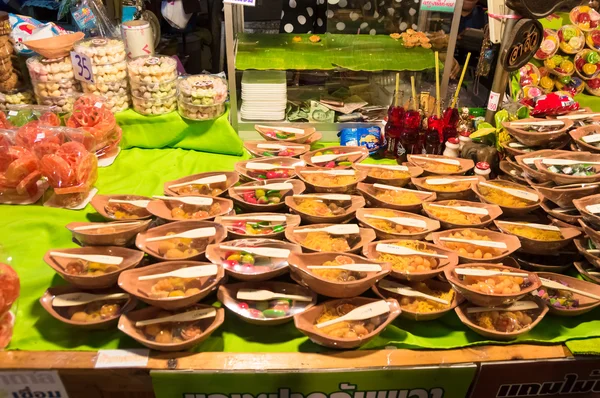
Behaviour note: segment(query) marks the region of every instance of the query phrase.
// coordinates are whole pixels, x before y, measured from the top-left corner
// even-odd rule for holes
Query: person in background
[[[472,51],[478,46],[474,46],[470,43],[462,40],[466,37],[465,32],[468,30],[480,30],[482,39],[477,48],[480,48],[483,41],[483,31],[488,22],[488,17],[486,11],[487,1],[475,0],[464,0],[462,9],[457,42],[457,47],[455,53],[455,58],[453,63],[451,77],[455,79],[459,76],[461,69],[461,65],[465,62],[467,52],[472,52],[472,58],[475,60],[470,62],[475,66],[479,53],[478,51]]]

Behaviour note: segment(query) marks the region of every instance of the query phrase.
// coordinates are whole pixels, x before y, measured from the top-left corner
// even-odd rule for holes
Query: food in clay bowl
[[[594,154],[587,152],[578,152],[562,155],[555,155],[535,160],[535,166],[541,173],[546,174],[556,185],[563,185],[589,183],[596,183],[600,182],[600,154]]]
[[[91,58],[93,64],[96,65],[113,64],[119,62],[124,61],[126,56],[124,41],[118,39],[104,38],[91,38],[79,42],[75,44],[74,49],[76,52],[84,54]]]
[[[483,228],[489,225],[503,213],[500,206],[476,202],[452,200],[446,201],[439,201],[432,203],[423,203],[423,212],[429,217],[440,222],[442,229],[448,229],[466,227]]]
[[[237,162],[234,166],[235,171],[245,178],[246,181],[270,180],[275,179],[286,179],[296,177],[295,166],[304,166],[304,162],[294,158],[286,157],[268,157]]]
[[[187,261],[174,261],[172,262],[163,262],[140,268],[129,270],[122,273],[119,278],[118,284],[121,289],[152,306],[168,310],[173,310],[188,307],[198,302],[216,290],[225,275],[224,269],[217,265],[203,262]],[[184,270],[191,267],[196,272],[203,272],[202,276],[194,277],[178,277],[171,273]]]
[[[174,197],[170,199],[154,199],[148,204],[147,209],[151,214],[164,220],[172,221],[191,220],[211,220],[216,217],[226,215],[232,213],[233,209],[233,202],[228,199],[207,196],[205,197],[197,196],[185,197]]]
[[[523,253],[519,252],[513,254],[512,257],[517,261],[519,268],[535,272],[547,272],[562,273],[567,271],[572,266],[575,259],[580,259],[580,255],[577,251],[572,251],[571,247],[559,252],[544,255]]]
[[[288,273],[288,258],[291,253],[302,253],[301,247],[295,244],[272,239],[258,238],[246,238],[237,240],[224,242],[210,245],[207,249],[206,255],[209,260],[215,264],[221,265],[226,271],[228,275],[242,281],[264,281]]]
[[[299,178],[313,191],[319,193],[349,193],[353,192],[358,184],[366,178],[367,172],[350,169],[334,169],[319,167],[296,167],[295,171]]]
[[[485,181],[485,178],[481,176],[461,176],[439,177],[431,177],[411,178],[412,183],[420,190],[428,192],[436,192],[436,199],[442,200],[455,199],[459,200],[473,198],[473,193],[471,189],[472,185],[477,182]]]
[[[133,242],[137,234],[147,229],[152,220],[141,220],[139,221],[112,222],[106,223],[72,222],[66,225],[66,228],[71,231],[74,240],[81,245],[86,246],[127,246]]]
[[[454,158],[437,155],[408,155],[408,162],[415,166],[421,167],[424,171],[424,175],[462,175],[470,170],[474,167],[474,162],[469,159]]]
[[[180,97],[183,101],[192,105],[210,105],[221,104],[225,102],[227,98],[227,82],[224,78],[214,75],[192,75],[184,78],[180,79],[178,84]]]
[[[422,242],[414,240],[394,239],[369,243],[363,250],[363,254],[368,258],[374,261],[389,263],[391,266],[391,276],[397,279],[415,282],[418,282],[433,278],[442,274],[446,268],[457,265],[458,263],[458,257],[456,253],[442,247],[426,242]]]
[[[201,258],[209,244],[219,243],[226,238],[227,232],[223,226],[209,221],[179,221],[152,228],[137,235],[135,243],[139,249],[156,258],[164,261],[175,260],[189,260]],[[194,238],[187,238],[186,235],[194,235]]]
[[[142,99],[154,100],[173,97],[177,94],[177,81],[175,78],[174,80],[160,83],[151,83],[131,82],[131,92],[133,96]]]
[[[574,239],[575,246],[580,254],[584,256],[587,261],[597,269],[600,270],[600,251],[598,248],[600,244],[596,244],[592,239],[588,238]]]
[[[336,147],[329,147],[309,152],[301,156],[300,159],[302,160],[308,165],[321,168],[340,169],[349,168],[353,166],[353,164],[359,163],[369,156],[369,152],[366,147],[358,146],[338,146]]]
[[[163,189],[165,195],[172,196],[224,196],[230,187],[238,183],[239,177],[237,172],[207,172],[188,176],[175,180],[164,182]]]
[[[527,184],[527,181],[524,176],[525,173],[519,165],[509,160],[501,160],[499,164],[499,168],[505,175],[499,175],[498,178],[522,184]]]
[[[519,216],[530,213],[539,207],[542,200],[543,196],[534,190],[519,184],[501,180],[491,180],[473,185],[472,189],[480,200],[485,203],[498,205],[505,216]]]
[[[376,236],[375,232],[369,228],[361,228],[356,224],[313,224],[309,226],[297,227],[290,226],[286,228],[285,233],[286,239],[301,246],[306,253],[318,252],[358,253],[365,245],[375,240]]]
[[[392,298],[397,300],[401,309],[400,317],[416,321],[427,321],[440,318],[460,304],[464,299],[452,289],[451,285],[445,282],[435,280],[431,279],[420,282],[408,282],[404,284],[399,284],[384,279],[374,286],[372,289],[376,295],[384,299]],[[448,303],[437,302],[425,297],[416,297],[404,295],[396,290],[398,287],[402,288],[406,287],[447,302]]]
[[[541,44],[539,48],[534,55],[534,58],[538,60],[544,60],[553,56],[558,51],[559,45],[559,39],[558,35],[556,31],[551,29],[545,28],[543,31],[543,39]]]
[[[136,97],[132,97],[133,109],[137,112],[143,115],[161,115],[169,113],[174,111],[177,109],[176,98],[175,96],[158,99],[148,99]]]
[[[94,247],[89,246],[69,249],[52,249],[45,253],[44,261],[59,274],[62,278],[76,287],[83,289],[98,289],[107,288],[115,285],[121,272],[136,267],[141,261],[144,255],[140,251],[119,247],[108,246]],[[84,256],[84,258],[77,258],[77,256]]]
[[[177,76],[177,64],[174,58],[163,55],[155,55],[151,56],[144,56],[138,57],[128,62],[127,63],[128,74],[132,85],[138,83],[159,83],[173,81]]]
[[[294,316],[314,306],[317,300],[317,295],[309,289],[295,284],[270,281],[272,282],[247,282],[223,285],[218,290],[218,299],[240,319],[251,324],[267,326],[280,325],[291,321]],[[261,298],[266,290],[272,298],[265,300]],[[251,299],[245,297],[253,297]]]
[[[592,226],[596,227],[600,226],[600,194],[596,194],[573,200],[573,204],[582,216],[584,221]]]
[[[575,238],[582,234],[578,229],[571,226],[567,226],[559,221],[552,222],[551,224],[545,224],[525,222],[517,220],[495,220],[494,223],[499,230],[503,233],[513,235],[518,237],[521,244],[521,251],[526,253],[543,255],[549,253],[555,252],[565,247],[571,243]]]
[[[543,318],[548,311],[544,304],[538,300],[522,300],[506,306],[490,307],[478,307],[469,303],[465,303],[455,308],[455,311],[462,323],[478,334],[487,338],[498,340],[512,340],[534,328]]]
[[[559,39],[559,47],[564,53],[569,54],[575,54],[583,49],[585,43],[585,39],[583,31],[578,27],[574,25],[563,25],[557,32]]]
[[[299,157],[310,150],[310,145],[306,144],[297,144],[277,143],[265,141],[244,141],[243,143],[246,150],[251,153],[255,157]]]
[[[368,172],[366,180],[367,183],[377,183],[399,187],[403,187],[409,183],[411,179],[420,176],[424,170],[417,166],[407,165],[393,165],[354,163],[353,168],[357,170],[367,170]]]
[[[134,220],[151,218],[152,214],[146,209],[151,199],[148,197],[136,195],[95,195],[91,202],[92,207],[102,216],[106,219],[111,220]],[[134,202],[132,203],[126,203],[121,201]]]
[[[319,294],[329,297],[342,298],[358,296],[365,292],[374,284],[390,273],[390,264],[382,263],[349,253],[341,254],[334,252],[319,252],[310,254],[294,253],[290,254],[288,260],[290,267],[290,271],[294,280]],[[343,269],[346,265],[350,267],[354,264],[364,268],[373,269],[368,271],[359,271]]]
[[[593,153],[600,153],[600,125],[589,125],[587,126],[578,128],[570,131],[569,134],[579,151],[585,151]]]
[[[382,208],[365,208],[357,210],[356,216],[361,226],[374,229],[378,239],[408,238],[418,240],[423,239],[430,233],[440,228],[439,222],[417,214]]]
[[[343,223],[353,219],[357,210],[365,206],[365,201],[362,196],[339,194],[307,194],[290,196],[285,198],[285,203],[291,211],[300,215],[302,221],[308,224],[321,223]]]
[[[600,285],[600,272],[594,267],[590,264],[585,261],[575,261],[573,264],[584,280]]]
[[[436,193],[430,192],[420,191],[386,185],[377,183],[373,184],[359,183],[357,186],[358,191],[365,197],[370,206],[386,208],[397,210],[413,212],[420,212],[423,202],[432,202],[436,200]]]
[[[119,316],[132,310],[137,306],[137,300],[132,296],[124,293],[116,288],[100,290],[95,290],[92,292],[87,292],[76,287],[67,285],[49,288],[39,300],[43,308],[53,317],[59,321],[69,325],[86,329],[107,329],[116,325],[118,321]],[[89,294],[98,295],[109,295],[118,294],[117,298],[109,298],[98,300],[83,304],[64,306],[55,306],[53,302],[57,297],[62,298],[61,296],[68,295],[67,298],[74,294],[85,295]]]
[[[585,221],[579,219],[579,224],[580,224],[584,233],[589,239],[588,245],[590,249],[595,249],[599,246],[600,240],[600,232],[595,229],[598,227],[592,227],[592,225],[588,225]],[[595,253],[593,254],[599,253],[595,250],[588,250],[589,253]]]
[[[600,23],[600,14],[594,9],[586,5],[582,5],[573,8],[569,14],[569,18],[572,24],[573,24],[585,32],[589,32],[598,28]]]
[[[577,226],[578,224],[578,220],[582,218],[582,217],[578,210],[574,207],[570,206],[566,208],[562,208],[555,203],[547,199],[543,200],[540,205],[540,206],[549,216],[567,223]]]
[[[514,252],[521,247],[519,239],[515,236],[505,234],[483,229],[465,228],[432,233],[434,243],[448,250],[455,252],[459,257],[462,263],[484,262],[488,263],[500,261]]]
[[[260,237],[272,239],[278,239],[283,238],[286,228],[289,227],[293,228],[299,225],[301,220],[299,215],[292,214],[288,214],[261,212],[259,213],[248,213],[240,215],[233,215],[216,217],[215,222],[224,226],[227,230],[228,236],[235,239],[251,237]]]
[[[568,276],[547,272],[538,272],[537,274],[540,278],[549,280],[558,284],[557,287],[549,287],[544,285],[531,294],[536,296],[545,302],[548,307],[551,314],[562,316],[576,316],[584,314],[592,310],[600,305],[600,286],[593,283]],[[579,291],[575,292],[558,288],[558,286],[563,286],[567,289],[570,288]]]
[[[298,195],[303,193],[306,188],[302,181],[293,179],[274,179],[266,181],[255,181],[229,188],[228,192],[231,199],[243,210],[260,212],[265,211],[269,211],[273,212],[285,209],[285,197],[292,195]]]
[[[573,126],[573,121],[568,119],[560,119],[553,120],[534,118],[529,118],[516,121],[506,122],[502,123],[503,127],[517,140],[526,146],[535,147],[539,146],[546,147],[558,141],[562,142],[568,134],[569,129]]]
[[[203,342],[223,323],[225,309],[200,304],[196,304],[183,310],[170,312],[159,308],[150,307],[130,312],[120,317],[118,328],[123,332],[141,344],[153,350],[169,352],[186,350]],[[163,318],[184,314],[190,312],[196,312],[201,319],[174,321],[168,319],[164,321],[150,324],[137,326],[138,322]]]
[[[294,322],[297,329],[308,337],[315,343],[329,348],[342,349],[353,349],[365,344],[384,330],[401,312],[398,302],[393,299],[388,299],[382,302],[388,305],[388,312],[366,319],[354,321],[340,321],[332,325],[320,328],[315,325],[339,318],[362,306],[376,303],[381,300],[363,297],[355,297],[348,299],[332,300],[313,307],[294,317]]]
[[[600,72],[599,65],[600,67],[600,55],[596,51],[588,49],[584,49],[575,56],[575,70],[578,76],[585,80],[593,79],[593,78],[597,77]]]
[[[538,171],[535,165],[535,158],[542,158],[546,156],[551,156],[557,154],[567,154],[571,151],[544,149],[546,150],[540,150],[534,151],[521,155],[515,156],[515,160],[524,172],[524,178],[529,177],[534,179],[540,183],[543,183],[551,181],[548,176]]]
[[[266,141],[281,141],[289,143],[304,143],[308,141],[312,141],[313,135],[316,135],[316,130],[311,127],[300,128],[293,125],[283,127],[260,125],[254,125],[255,129]]]

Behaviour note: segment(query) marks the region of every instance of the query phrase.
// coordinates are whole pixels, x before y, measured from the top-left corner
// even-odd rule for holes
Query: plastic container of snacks
[[[125,61],[121,61],[116,63],[110,64],[93,65],[92,68],[95,83],[102,83],[120,81],[125,80],[127,76],[127,65]]]
[[[60,96],[73,94],[81,91],[81,85],[77,80],[73,79],[67,79],[59,81],[48,81],[44,82],[32,80],[32,84],[35,94],[42,97],[60,97]]]
[[[9,105],[19,105],[34,104],[35,100],[33,93],[30,89],[16,89],[6,93],[0,93],[0,110],[7,110]]]
[[[226,107],[224,103],[211,105],[197,105],[191,104],[186,102],[179,97],[177,103],[179,113],[182,117],[193,120],[210,120],[215,119],[219,117],[225,113]]]
[[[169,113],[173,111],[177,108],[177,100],[175,95],[170,97],[159,99],[148,99],[136,97],[134,96],[132,99],[133,105],[133,109],[137,112],[143,115],[160,115]]]
[[[71,94],[66,94],[58,97],[52,96],[44,97],[46,96],[40,96],[36,94],[36,100],[39,105],[52,106],[57,106],[59,113],[65,113],[73,111],[73,104],[77,98],[82,94],[80,93],[73,93]]]
[[[93,65],[99,65],[112,64],[126,60],[125,59],[126,55],[124,42],[118,39],[104,38],[92,38],[81,41],[73,46],[75,51],[86,55],[91,58]]]
[[[177,76],[177,65],[176,60],[168,56],[160,55],[153,56],[144,56],[135,58],[127,63],[127,67],[131,83],[159,83],[173,81]]]
[[[157,99],[169,97],[173,96],[177,94],[177,80],[175,79],[170,81],[162,83],[151,83],[147,84],[138,82],[131,82],[131,91],[133,96],[136,97],[148,99]]]
[[[47,59],[40,56],[35,56],[28,59],[26,62],[27,67],[32,80],[39,82],[56,82],[65,81],[70,79],[74,79],[74,74],[70,57],[69,56],[57,59]]]
[[[218,76],[212,75],[191,75],[180,80],[178,85],[180,98],[186,103],[194,105],[212,105],[221,104],[226,101],[228,92],[226,80]]]

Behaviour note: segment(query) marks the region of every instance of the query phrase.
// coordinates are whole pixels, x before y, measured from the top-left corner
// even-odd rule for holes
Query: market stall
[[[532,50],[537,59],[516,67],[512,88],[517,102],[507,101],[491,126],[470,109],[458,109],[456,98],[441,107],[442,64],[425,35],[376,35],[375,48],[384,53],[405,43],[395,60],[387,57],[395,86],[384,131],[361,128],[354,140],[327,141],[311,121],[300,123],[263,119],[250,123],[260,140],[242,141],[233,127],[249,110],[227,99],[227,81],[218,75],[178,76],[174,59],[158,55],[127,60],[122,40],[71,38],[74,51],[92,59],[94,83],[73,79],[73,64],[40,55],[26,61],[37,98],[74,99],[51,107],[6,105],[0,137],[0,221],[0,300],[0,387],[20,397],[35,391],[59,391],[60,379],[70,396],[151,396],[218,397],[243,394],[303,394],[316,398],[335,394],[450,397],[517,396],[558,390],[573,395],[600,391],[596,372],[600,351],[599,202],[598,107],[593,93],[598,53],[566,35],[570,25],[560,34],[545,30]],[[276,91],[287,84],[276,72],[252,76],[247,70],[287,69],[301,61],[315,62],[307,69],[355,68],[356,56],[340,56],[340,48],[369,46],[368,35],[347,43],[338,35],[287,35],[308,48],[305,53],[273,58],[271,51],[283,45],[283,37],[260,39],[256,48],[240,34],[237,64],[230,64],[230,83],[242,68],[241,90],[230,86],[230,95],[253,99],[248,84],[266,85]],[[397,70],[427,70],[433,75],[436,93],[420,101],[415,87],[421,78],[401,82]],[[600,22],[600,13],[579,7],[570,16],[594,33],[583,13]],[[549,41],[566,53],[544,75],[540,65],[558,54]],[[548,29],[565,25],[569,15],[543,22]],[[322,42],[332,58],[314,56],[324,47],[309,47]],[[327,108],[336,124],[347,113]],[[540,97],[551,83],[564,91]],[[401,83],[411,88],[407,102],[400,98]],[[263,45],[268,56],[254,57]],[[75,85],[87,94],[72,96]],[[39,94],[45,89],[58,92],[56,96]],[[581,73],[580,84],[570,76]]]

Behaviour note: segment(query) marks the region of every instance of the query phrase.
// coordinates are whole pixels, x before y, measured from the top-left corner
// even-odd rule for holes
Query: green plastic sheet
[[[46,288],[65,283],[42,259],[45,252],[52,248],[77,247],[71,240],[71,234],[64,226],[71,221],[100,220],[90,205],[82,211],[47,208],[38,205],[24,206],[0,205],[0,260],[14,266],[22,280],[22,293],[17,306],[17,316],[13,339],[9,346],[11,350],[87,350],[139,347],[139,344],[115,329],[103,331],[87,331],[67,326],[48,315],[38,302]],[[217,170],[232,170],[234,163],[246,157],[218,155],[180,149],[133,149],[123,150],[112,166],[100,170],[97,186],[101,194],[134,194],[145,195],[162,194],[162,182],[194,173]],[[227,311],[226,322],[208,340],[193,349],[197,351],[258,352],[319,352],[325,350],[306,339],[291,323],[280,326],[263,327],[246,324]],[[508,344],[484,339],[461,324],[454,312],[436,321],[420,322],[398,319],[379,336],[362,348],[371,349],[395,346],[400,348],[445,349],[487,344]],[[560,343],[568,340],[600,337],[600,310],[579,317],[567,318],[548,315],[535,329],[515,341],[548,344]],[[218,305],[214,296],[204,301]],[[589,352],[590,346],[585,346],[585,352]]]
[[[420,47],[405,48],[400,40],[395,40],[387,35],[353,35],[331,34],[320,35],[321,41],[317,43],[313,43],[308,40],[311,34],[238,34],[238,49],[236,59],[236,68],[240,70],[254,69],[261,70],[329,70],[340,68],[356,71],[380,71],[384,70],[401,71],[419,71],[435,67],[433,50]],[[293,42],[293,37],[301,37],[301,42]]]

